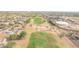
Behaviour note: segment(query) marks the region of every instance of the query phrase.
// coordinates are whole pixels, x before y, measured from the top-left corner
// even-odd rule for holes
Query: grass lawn
[[[35,20],[33,20],[34,24],[37,24],[38,25],[43,23],[44,22],[46,21],[41,18],[43,17],[34,17],[33,19]]]
[[[57,48],[60,47],[56,45],[56,38],[52,35],[48,33],[44,32],[34,32],[31,34],[30,41],[28,47],[29,48]]]

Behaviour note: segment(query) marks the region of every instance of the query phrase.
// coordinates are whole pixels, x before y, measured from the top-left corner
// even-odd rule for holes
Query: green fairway
[[[48,33],[44,32],[35,32],[31,34],[30,41],[28,47],[29,48],[49,48],[47,47],[52,48],[58,48],[58,46],[56,44],[56,38],[52,35]]]
[[[45,21],[40,17],[36,17],[32,18],[34,19],[34,24],[37,24],[38,25],[43,23]]]

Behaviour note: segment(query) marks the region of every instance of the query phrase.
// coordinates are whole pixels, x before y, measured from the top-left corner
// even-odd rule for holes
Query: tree
[[[26,25],[28,23],[30,23],[30,19],[29,19],[25,21]]]
[[[26,33],[25,31],[22,31],[19,36],[20,39],[24,37],[25,37]]]
[[[16,40],[17,39],[17,35],[15,34],[13,34],[9,36],[8,39],[9,40]]]

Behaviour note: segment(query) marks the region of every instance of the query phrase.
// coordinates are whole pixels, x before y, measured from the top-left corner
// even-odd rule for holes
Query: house
[[[2,47],[6,45],[7,43],[7,39],[5,38],[0,38],[0,47]]]
[[[4,33],[7,35],[10,35],[15,34],[13,31],[5,30],[4,29]]]
[[[5,22],[2,24],[9,25],[9,22]]]

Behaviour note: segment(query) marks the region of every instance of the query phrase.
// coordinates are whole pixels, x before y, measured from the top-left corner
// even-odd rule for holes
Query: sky
[[[78,8],[79,1],[77,0],[0,0],[0,11],[71,11],[71,12],[75,11],[75,12],[79,11],[79,6]]]

